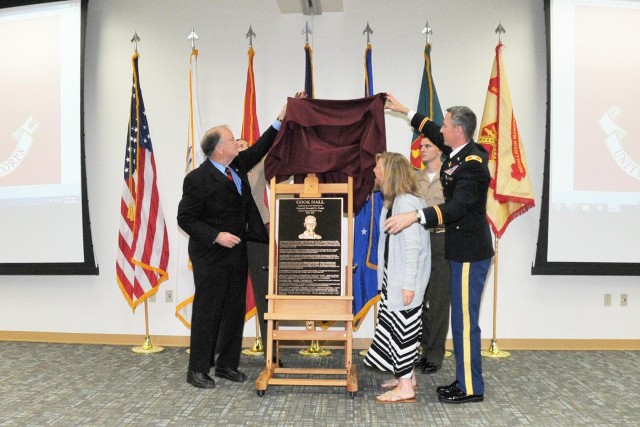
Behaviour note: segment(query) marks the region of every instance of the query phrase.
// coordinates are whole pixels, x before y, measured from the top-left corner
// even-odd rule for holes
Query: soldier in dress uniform
[[[431,262],[431,273],[427,289],[424,296],[422,318],[423,329],[422,334],[422,357],[415,366],[424,374],[433,374],[441,368],[445,354],[445,343],[449,328],[450,310],[450,268],[449,263],[445,256],[445,226],[430,228]],[[420,158],[425,167],[417,172],[418,183],[422,197],[425,201],[427,206],[433,206],[444,202],[443,188],[440,178],[443,152],[428,138],[423,136],[419,144]]]
[[[481,332],[478,323],[480,303],[489,268],[494,254],[490,229],[486,217],[486,206],[490,175],[488,168],[488,153],[472,139],[477,122],[476,116],[468,107],[456,106],[448,108],[442,125],[432,122],[429,118],[408,109],[391,94],[387,94],[386,109],[406,114],[412,125],[447,154],[440,173],[445,201],[418,211],[393,216],[385,222],[384,231],[395,234],[417,221],[428,228],[445,225],[445,257],[449,260],[451,269],[451,325],[456,363],[456,380],[449,385],[438,387],[439,401],[446,403],[478,402],[484,400],[484,384],[482,376],[481,343]]]

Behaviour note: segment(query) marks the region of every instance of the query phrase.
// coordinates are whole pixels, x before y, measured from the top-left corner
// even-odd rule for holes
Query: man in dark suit
[[[214,388],[216,383],[208,374],[211,367],[215,365],[215,376],[238,382],[246,382],[247,376],[238,370],[240,358],[244,323],[247,276],[247,241],[268,242],[268,234],[252,195],[247,173],[252,168],[263,158],[273,144],[286,110],[286,104],[276,120],[250,148],[240,152],[238,143],[230,129],[225,126],[215,127],[207,131],[200,145],[208,159],[186,176],[183,185],[183,194],[178,209],[178,225],[190,236],[188,249],[193,268],[195,288],[191,327],[190,354],[187,382],[199,388]],[[215,360],[216,348],[219,354]]]
[[[445,256],[451,263],[451,324],[456,362],[456,380],[450,385],[438,387],[439,401],[446,403],[461,403],[482,401],[484,397],[484,384],[482,376],[481,333],[478,323],[480,303],[491,259],[494,254],[491,235],[486,216],[487,193],[490,180],[487,152],[472,140],[477,121],[475,114],[467,107],[457,106],[448,108],[442,125],[436,124],[421,114],[411,111],[388,93],[385,108],[408,115],[412,126],[448,154],[440,172],[445,202],[418,211],[393,216],[385,222],[384,231],[394,234],[417,221],[429,228],[445,225]]]

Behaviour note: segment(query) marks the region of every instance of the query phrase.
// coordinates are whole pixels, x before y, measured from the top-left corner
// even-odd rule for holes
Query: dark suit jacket
[[[451,148],[444,146],[444,140],[440,131],[441,126],[432,122],[417,112],[410,123],[446,153],[447,157],[440,172],[445,202],[423,210],[426,220],[426,228],[445,224],[445,257],[449,260],[460,262],[473,262],[490,258],[494,254],[490,229],[486,216],[487,193],[490,181],[490,173],[488,169],[488,154],[482,146],[472,141],[452,158],[450,156]]]
[[[234,183],[223,173],[216,169],[208,159],[184,178],[183,195],[178,208],[178,224],[189,236],[189,254],[193,263],[202,263],[233,264],[246,261],[246,241],[268,242],[268,234],[252,195],[247,172],[261,160],[271,147],[278,133],[271,126],[254,145],[240,153],[230,165],[242,180],[242,195],[240,195]],[[238,236],[244,243],[229,249],[214,243],[218,234],[224,231]]]

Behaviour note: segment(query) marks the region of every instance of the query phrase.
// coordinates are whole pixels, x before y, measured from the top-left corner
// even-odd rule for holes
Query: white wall
[[[516,116],[526,152],[537,205],[540,201],[544,152],[546,94],[546,63],[543,1],[527,0],[438,1],[434,0],[344,0],[344,13],[326,13],[312,18],[297,14],[281,15],[275,0],[92,0],[89,4],[86,47],[85,92],[85,136],[92,231],[101,275],[82,277],[0,276],[0,330],[118,334],[144,334],[144,311],[141,306],[133,315],[116,284],[114,271],[131,79],[132,36],[135,29],[140,36],[140,76],[159,174],[158,183],[174,255],[177,251],[178,232],[175,218],[181,190],[187,129],[188,75],[190,45],[187,37],[193,27],[199,35],[201,104],[204,127],[227,123],[240,135],[247,62],[245,34],[251,24],[258,37],[254,40],[258,114],[263,131],[275,117],[287,96],[304,87],[303,28],[306,20],[312,25],[316,98],[346,99],[363,96],[364,27],[368,21],[374,32],[372,36],[375,91],[390,91],[409,106],[416,107],[422,71],[424,38],[421,32],[427,19],[434,31],[432,57],[435,82],[443,107],[463,103],[481,115],[497,37],[494,31],[501,19],[506,29],[504,57]],[[635,277],[589,277],[531,276],[530,269],[534,258],[540,210],[538,206],[514,221],[500,241],[498,317],[498,338],[636,339],[640,337],[640,287]],[[158,302],[150,304],[151,335],[189,335],[187,330],[174,316],[174,304],[164,302],[164,290],[176,288],[176,256],[171,257],[168,281],[161,285]],[[387,116],[388,150],[407,153],[412,131],[402,118]],[[481,311],[483,338],[492,337],[493,278],[490,274]],[[355,337],[372,337],[371,315]],[[603,293],[613,293],[614,307],[603,307]],[[618,307],[619,293],[629,294],[629,307]],[[253,335],[253,321],[248,323],[244,335]]]

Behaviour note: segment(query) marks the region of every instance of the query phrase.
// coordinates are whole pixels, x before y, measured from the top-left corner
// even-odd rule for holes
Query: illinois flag
[[[118,239],[118,251],[116,259],[116,279],[127,301],[133,310],[150,296],[156,293],[160,284],[168,279],[167,268],[169,256],[169,248],[166,226],[161,207],[157,186],[157,175],[149,129],[140,86],[138,70],[138,52],[132,56],[133,75],[130,114],[124,164],[124,178],[120,212],[121,216]]]
[[[256,142],[260,135],[256,109],[256,104],[255,83],[253,67],[253,60],[255,53],[252,47],[249,47],[248,53],[248,65],[246,86],[244,104],[244,109],[241,138],[247,142],[249,146]],[[248,275],[245,308],[245,322],[257,313],[253,283],[250,275]],[[264,179],[262,179],[262,188],[256,188],[252,185],[252,192],[254,196],[261,194],[254,198],[258,207],[266,204]],[[264,175],[263,168],[255,166],[251,173]],[[251,183],[254,184],[254,180],[250,179]]]
[[[487,200],[487,216],[496,237],[500,238],[512,220],[534,206],[533,192],[528,173],[525,152],[520,138],[512,105],[508,82],[501,55],[503,46],[500,42],[495,49],[496,53],[490,79],[482,117],[478,141],[489,153],[489,168],[492,177]]]
[[[197,167],[206,159],[200,147],[200,142],[202,135],[199,101],[198,76],[197,70],[198,50],[193,48],[190,57],[189,82],[189,106],[188,129],[185,163],[185,175]],[[188,253],[188,235],[179,229],[177,281],[176,296],[176,308],[175,315],[187,328],[191,328],[191,321],[192,307],[195,289],[192,269]]]
[[[424,50],[424,66],[418,104],[416,111],[428,117],[434,122],[439,124],[443,123],[443,116],[441,108],[432,75],[430,54],[431,50],[431,43],[426,43]],[[409,159],[412,166],[416,169],[421,169],[424,167],[420,157],[420,143],[422,139],[422,134],[418,131],[414,131],[413,140],[411,144],[411,149]]]

